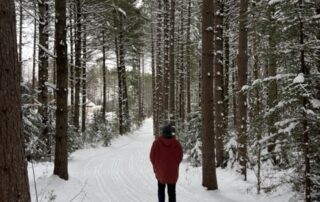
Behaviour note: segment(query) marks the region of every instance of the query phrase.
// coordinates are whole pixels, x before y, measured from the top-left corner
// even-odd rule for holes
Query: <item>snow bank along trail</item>
[[[130,135],[120,137],[113,141],[111,146],[106,147],[79,150],[71,155],[69,163],[69,172],[70,180],[66,182],[52,175],[52,164],[37,164],[35,168],[36,174],[39,197],[40,201],[47,201],[50,197],[55,197],[55,201],[63,202],[72,201],[103,202],[157,202],[157,183],[154,177],[153,170],[149,158],[149,152],[154,139],[152,129],[152,119],[147,119],[139,130]],[[187,163],[183,162],[180,168],[180,176],[177,185],[177,201],[184,202],[209,202],[262,201],[286,201],[278,198],[269,198],[258,197],[252,194],[247,194],[249,188],[252,187],[253,182],[242,182],[241,177],[226,170],[217,170],[219,189],[216,191],[207,191],[201,185],[201,168],[191,168]],[[32,190],[32,200],[35,201],[35,197],[31,171],[29,170],[30,185]]]

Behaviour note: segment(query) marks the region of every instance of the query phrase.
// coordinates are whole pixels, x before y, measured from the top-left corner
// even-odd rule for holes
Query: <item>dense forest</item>
[[[190,166],[202,168],[202,186],[210,190],[220,189],[216,169],[230,169],[242,176],[242,180],[246,181],[250,170],[255,174],[255,194],[270,193],[285,184],[290,186],[296,200],[320,201],[320,0],[109,0],[0,0],[0,201],[31,201],[27,171],[28,163],[53,162],[54,167],[53,174],[65,180],[69,180],[68,167],[68,157],[74,151],[99,144],[108,147],[116,137],[130,134],[140,128],[146,118],[153,117],[153,136],[159,136],[164,123],[174,123],[177,138],[182,142],[186,158]]]

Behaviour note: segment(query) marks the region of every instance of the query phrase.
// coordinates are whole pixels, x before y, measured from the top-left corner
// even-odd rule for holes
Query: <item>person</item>
[[[155,140],[152,145],[150,153],[150,158],[156,178],[158,182],[158,196],[159,202],[165,202],[165,190],[166,184],[168,189],[169,202],[176,202],[176,183],[178,179],[179,171],[179,164],[181,163],[183,156],[183,152],[182,147],[179,141],[175,138],[174,133],[174,127],[170,124],[166,124],[162,129],[162,135]]]

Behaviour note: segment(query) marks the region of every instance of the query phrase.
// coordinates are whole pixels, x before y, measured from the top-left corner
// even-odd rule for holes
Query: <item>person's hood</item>
[[[160,137],[159,137],[158,141],[162,144],[167,147],[169,147],[173,144],[175,144],[173,143],[177,140],[176,139],[173,135],[171,138],[166,138],[162,136]]]

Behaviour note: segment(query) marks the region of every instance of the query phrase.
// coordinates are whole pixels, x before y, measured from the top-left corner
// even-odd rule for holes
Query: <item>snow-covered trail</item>
[[[50,195],[57,198],[54,200],[63,202],[70,201],[105,202],[157,202],[157,185],[149,158],[149,151],[154,138],[152,134],[152,119],[147,119],[139,130],[128,136],[122,136],[113,141],[111,146],[106,148],[105,147],[79,150],[71,155],[69,163],[69,169],[70,181],[65,181],[61,180],[57,177],[51,175],[52,171],[52,164],[40,164],[36,165],[37,184],[40,201],[48,201]],[[252,184],[250,182],[242,182],[239,176],[228,171],[222,170],[218,170],[219,191],[206,191],[201,185],[201,175],[200,168],[190,168],[187,163],[182,163],[180,170],[180,176],[177,185],[177,201],[186,202],[197,202],[195,201],[208,202],[261,201],[282,201],[278,198],[275,200],[258,197],[253,194],[245,194]],[[35,201],[33,183],[30,183],[32,191],[33,199]],[[29,176],[31,182],[32,175],[29,168]]]

